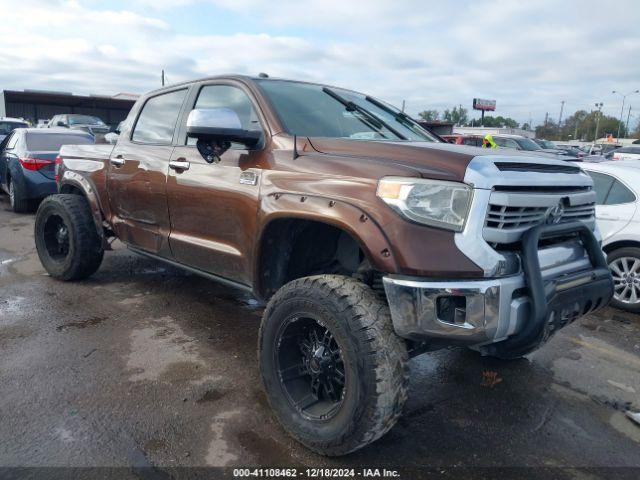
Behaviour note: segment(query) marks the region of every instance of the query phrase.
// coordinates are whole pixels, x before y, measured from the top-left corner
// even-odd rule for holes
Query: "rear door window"
[[[613,184],[605,201],[605,205],[616,205],[621,204],[630,203],[634,202],[636,198],[632,191],[630,190],[619,181],[618,180],[614,180]]]
[[[41,133],[27,133],[27,150],[35,152],[52,152],[57,151],[64,145],[90,144],[95,143],[92,136],[80,134]]]
[[[187,88],[159,95],[148,99],[142,109],[134,128],[131,139],[135,142],[160,145],[171,145],[175,129],[183,102],[187,92]]]
[[[588,171],[587,173],[591,176],[594,182],[594,187],[596,194],[596,204],[601,205],[605,204],[606,199],[613,184],[615,180],[614,178],[610,176],[605,174]]]

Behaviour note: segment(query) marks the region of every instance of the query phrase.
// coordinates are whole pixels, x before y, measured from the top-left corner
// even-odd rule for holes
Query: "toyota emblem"
[[[546,221],[547,224],[557,224],[561,221],[565,211],[564,207],[561,202],[553,207],[550,207],[547,212]]]

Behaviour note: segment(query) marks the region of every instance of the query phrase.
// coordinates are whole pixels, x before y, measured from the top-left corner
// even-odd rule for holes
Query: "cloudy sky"
[[[595,1],[521,0],[463,1],[387,0],[0,0],[2,27],[0,46],[0,89],[43,89],[90,93],[143,92],[160,86],[160,72],[164,67],[169,82],[222,73],[267,73],[271,75],[329,83],[371,93],[398,106],[406,99],[409,114],[429,108],[442,109],[460,104],[470,109],[473,96],[497,100],[498,114],[541,124],[547,111],[557,121],[561,100],[565,100],[565,114],[604,101],[606,114],[620,114],[621,98],[611,94],[612,89],[626,93],[640,88],[640,2],[636,0]],[[640,94],[630,97],[633,123],[640,118]]]

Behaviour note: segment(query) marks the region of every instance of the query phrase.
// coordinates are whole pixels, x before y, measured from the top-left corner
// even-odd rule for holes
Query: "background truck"
[[[442,143],[402,112],[370,96],[334,87],[261,77],[225,76],[189,82],[148,93],[135,104],[115,145],[64,146],[56,163],[59,194],[49,197],[39,206],[34,235],[40,259],[51,276],[63,280],[79,280],[97,271],[111,238],[117,237],[132,250],[253,293],[266,302],[259,338],[259,364],[266,394],[280,422],[300,442],[321,454],[341,456],[382,437],[398,419],[407,395],[409,356],[455,344],[504,359],[519,358],[544,344],[552,334],[570,322],[609,303],[613,286],[595,229],[593,181],[577,167],[563,161]]]

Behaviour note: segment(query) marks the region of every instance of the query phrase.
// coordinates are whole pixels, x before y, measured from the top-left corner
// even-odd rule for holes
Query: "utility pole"
[[[612,94],[617,94],[623,97],[621,111],[618,127],[617,138],[619,138],[621,126],[622,126],[622,121],[625,102],[627,96],[637,93],[640,93],[640,90],[636,90],[628,93],[627,94],[623,94],[618,91],[614,90],[613,89]]]
[[[559,139],[561,136],[561,124],[563,112],[565,101],[561,101],[561,106],[558,123],[558,133]]]
[[[628,112],[625,129],[625,135],[628,136],[629,134],[628,128],[629,124],[630,115],[632,106],[630,104],[628,111]]]
[[[544,126],[546,127],[548,123],[548,118],[549,114],[547,111],[545,114]]]
[[[596,114],[596,127],[594,139],[594,144],[597,139],[598,139],[598,135],[599,125],[601,114],[601,110],[603,106],[603,102],[597,103],[594,105],[599,108]]]
[[[164,88],[165,85],[165,73],[164,69],[162,69],[161,74],[161,83]]]

